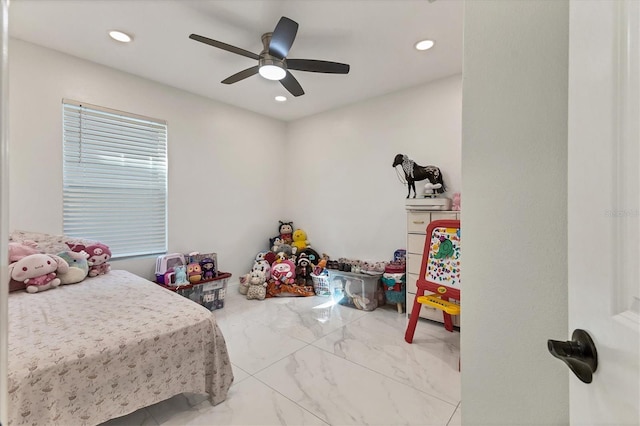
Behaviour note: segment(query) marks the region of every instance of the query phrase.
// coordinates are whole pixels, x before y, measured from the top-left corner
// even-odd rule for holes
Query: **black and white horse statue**
[[[415,182],[418,181],[427,180],[436,187],[435,191],[438,193],[443,193],[447,190],[443,181],[442,174],[439,168],[431,165],[427,166],[422,166],[409,159],[407,155],[397,154],[394,159],[393,163],[393,167],[402,166],[408,190],[407,198],[409,198],[411,193],[411,189],[413,189],[414,194],[413,198],[416,198]]]

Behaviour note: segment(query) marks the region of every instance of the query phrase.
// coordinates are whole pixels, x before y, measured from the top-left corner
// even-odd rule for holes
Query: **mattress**
[[[87,279],[79,284],[67,285],[40,293],[13,292],[9,296],[9,425],[94,425],[118,417],[184,392],[208,393],[211,402],[216,405],[225,399],[233,377],[225,341],[212,312],[193,302],[142,278],[122,270],[115,270],[103,275]]]

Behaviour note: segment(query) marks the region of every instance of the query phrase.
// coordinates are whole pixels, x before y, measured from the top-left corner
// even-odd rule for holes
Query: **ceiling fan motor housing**
[[[286,63],[285,59],[281,59],[269,54],[269,46],[273,32],[269,32],[262,35],[263,50],[259,53],[259,66],[272,65],[277,66],[281,68],[286,69]]]

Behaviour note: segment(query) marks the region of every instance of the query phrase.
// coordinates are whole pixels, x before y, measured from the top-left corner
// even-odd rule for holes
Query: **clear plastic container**
[[[347,272],[336,270],[329,270],[329,284],[331,295],[339,304],[367,311],[371,311],[377,308],[378,303],[379,280],[383,274],[378,274],[374,275],[358,273]]]

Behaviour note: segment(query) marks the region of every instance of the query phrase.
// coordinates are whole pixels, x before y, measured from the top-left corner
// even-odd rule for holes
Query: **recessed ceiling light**
[[[284,96],[280,95],[276,96],[275,95],[275,100],[279,102],[284,102],[288,99]]]
[[[109,36],[113,39],[120,42],[127,43],[132,41],[133,37],[123,32],[115,30],[111,30],[113,31],[109,31]]]
[[[427,50],[433,47],[435,43],[434,41],[430,40],[424,40],[420,41],[415,44],[415,48],[418,50]]]

